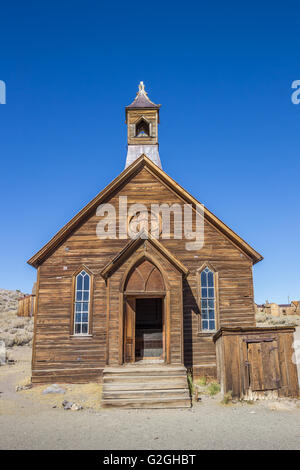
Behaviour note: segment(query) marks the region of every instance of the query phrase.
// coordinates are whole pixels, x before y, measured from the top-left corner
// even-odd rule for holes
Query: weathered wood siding
[[[120,313],[119,282],[115,273],[106,284],[99,274],[100,270],[127,244],[129,240],[100,240],[96,234],[96,226],[100,219],[95,212],[84,221],[39,267],[38,295],[33,360],[33,378],[35,382],[59,380],[64,381],[83,381],[101,377],[102,370],[108,360],[107,353],[113,361],[118,359],[117,339]],[[188,278],[182,281],[183,305],[184,362],[186,366],[193,367],[196,375],[209,372],[213,376],[216,372],[216,353],[211,334],[199,332],[199,309],[197,299],[197,269],[207,261],[211,262],[218,273],[218,284],[219,326],[238,326],[249,327],[255,325],[252,273],[252,260],[210,223],[205,221],[205,245],[200,251],[187,251],[185,247],[186,240],[159,240],[163,245],[181,262],[190,270]],[[183,200],[146,168],[142,168],[107,201],[113,204],[119,217],[118,196],[127,196],[128,204],[143,203],[150,209],[152,203],[183,204]],[[84,338],[72,337],[71,315],[72,309],[72,276],[84,264],[94,275],[94,283],[92,303],[93,315],[92,336]],[[171,305],[170,310],[174,338],[180,334],[180,305],[174,301]],[[171,346],[172,361],[178,362],[181,354]],[[166,268],[169,273],[172,285],[171,268]],[[107,320],[110,315],[109,332]],[[125,267],[121,266],[119,276]],[[171,233],[174,226],[171,222]]]
[[[299,397],[299,391],[298,379],[296,366],[293,361],[293,335],[294,329],[289,327],[271,327],[269,328],[254,328],[228,329],[217,333],[215,337],[218,367],[218,376],[223,393],[232,392],[232,397],[245,398],[266,396],[269,392],[280,397]]]
[[[22,298],[18,298],[18,308],[17,315],[23,317],[31,317],[35,315],[36,307],[36,296],[34,295],[27,295]]]
[[[157,130],[158,120],[158,110],[154,109],[144,109],[141,113],[141,110],[137,109],[132,109],[128,111],[127,118],[128,122],[127,131],[128,144],[134,144],[138,145],[149,144],[158,144],[158,134]],[[136,138],[133,134],[132,129],[141,118],[142,115],[151,126],[150,136],[140,137]]]

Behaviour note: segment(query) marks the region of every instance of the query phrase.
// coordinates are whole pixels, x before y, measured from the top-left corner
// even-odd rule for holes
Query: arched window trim
[[[137,123],[135,125],[135,137],[138,138],[146,138],[150,137],[150,125],[148,121],[143,117],[141,117]],[[145,135],[139,135],[139,127],[144,128],[145,128]]]
[[[70,335],[74,337],[83,338],[92,336],[93,316],[93,288],[94,276],[90,269],[85,266],[86,265],[81,265],[79,269],[74,272],[72,279],[72,310],[70,330]],[[90,280],[89,285],[88,318],[88,326],[87,333],[75,333],[76,313],[76,298],[77,280],[77,276],[84,270],[89,276]]]
[[[133,137],[135,139],[139,139],[142,137],[138,137],[137,134],[137,127],[140,122],[143,121],[146,123],[149,129],[149,133],[148,136],[144,136],[148,138],[153,137],[152,135],[153,131],[153,126],[151,120],[147,119],[146,116],[142,115],[141,115],[136,119],[135,123],[131,124],[131,137]]]
[[[210,262],[205,262],[197,271],[197,280],[198,300],[198,304],[200,315],[198,315],[198,333],[207,334],[212,334],[219,329],[219,314],[218,281],[218,273],[215,269]],[[202,298],[202,296],[201,274],[207,268],[213,273],[214,293],[214,299],[213,297],[214,302],[215,324],[215,329],[203,329],[202,306],[201,300],[206,300]]]

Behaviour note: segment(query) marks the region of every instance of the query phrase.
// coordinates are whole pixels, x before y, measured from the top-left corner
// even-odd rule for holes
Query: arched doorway
[[[163,362],[165,359],[165,330],[165,300],[166,292],[164,280],[161,272],[157,266],[148,259],[142,259],[130,270],[126,279],[124,286],[124,358],[124,362],[130,363],[142,361],[145,362]]]

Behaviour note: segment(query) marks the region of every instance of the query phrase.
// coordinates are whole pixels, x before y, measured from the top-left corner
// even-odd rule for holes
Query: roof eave
[[[125,122],[127,125],[127,116],[128,110],[133,110],[133,109],[142,111],[146,111],[150,109],[156,109],[158,113],[158,124],[159,122],[159,112],[161,105],[150,106],[146,107],[131,107],[130,105],[126,107],[125,108]]]
[[[30,265],[37,268],[50,253],[60,245],[66,236],[71,233],[75,226],[94,209],[95,205],[98,204],[136,171],[142,166],[146,164],[150,167],[153,173],[160,177],[176,191],[186,200],[190,203],[195,206],[200,203],[162,170],[149,159],[146,155],[142,154],[139,158],[126,168],[89,203],[80,211],[60,230],[33,256],[26,262]],[[255,264],[264,258],[224,223],[205,207],[204,212],[208,220],[247,255],[252,261]]]

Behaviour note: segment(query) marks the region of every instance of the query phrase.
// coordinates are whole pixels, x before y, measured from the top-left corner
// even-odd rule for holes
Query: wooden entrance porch
[[[128,244],[101,272],[107,284],[107,319],[106,342],[106,366],[119,366],[125,364],[133,364],[139,361],[159,362],[171,365],[183,365],[184,361],[183,352],[183,312],[182,287],[183,277],[188,274],[188,270],[167,250],[160,243],[149,235],[149,239],[139,239],[131,240]]]
[[[191,401],[187,381],[187,372],[185,366],[172,366],[164,364],[148,364],[137,363],[133,364],[125,364],[120,367],[106,367],[103,372],[103,385],[102,406],[107,407],[134,408],[187,408],[191,406]]]
[[[183,276],[187,276],[188,270],[156,240],[150,237],[146,239],[137,239],[129,242],[123,251],[103,269],[102,274],[107,283],[107,349],[106,366],[103,372],[103,405],[135,408],[190,407],[190,402],[186,369],[183,364],[183,318],[182,285]]]

